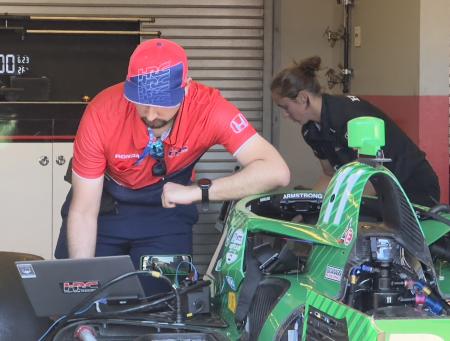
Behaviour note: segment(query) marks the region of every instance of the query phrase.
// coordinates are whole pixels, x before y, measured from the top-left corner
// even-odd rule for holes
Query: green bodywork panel
[[[440,222],[433,220],[425,220],[421,222],[421,225],[428,245],[430,245],[443,236],[450,232],[450,226]],[[441,215],[445,218],[450,219],[450,215],[448,214],[443,214]]]
[[[306,294],[309,287],[302,283],[303,279],[302,276],[280,276],[280,277],[292,282],[288,290],[284,295],[287,299],[280,300],[269,316],[260,333],[259,340],[271,340],[281,326],[295,311],[299,311],[304,305],[306,298]]]
[[[376,340],[381,331],[376,326],[373,319],[367,315],[362,313],[343,304],[326,297],[313,290],[308,290],[306,300],[305,316],[308,316],[310,308],[314,307],[327,314],[338,319],[346,319],[347,324],[349,340]],[[302,341],[306,341],[307,323],[304,323]]]
[[[227,238],[225,242],[222,256],[216,265],[216,271],[220,271],[219,278],[219,283],[216,287],[223,287],[227,286],[232,290],[236,291],[245,276],[244,267],[245,242],[248,233],[254,233],[263,232],[281,235],[285,237],[288,237],[312,241],[317,244],[320,250],[320,245],[325,245],[329,248],[336,249],[337,254],[343,247],[337,240],[324,231],[315,227],[308,225],[281,221],[274,219],[259,217],[248,210],[245,206],[246,202],[259,197],[248,197],[245,202],[241,201],[237,203],[226,227],[228,230]]]

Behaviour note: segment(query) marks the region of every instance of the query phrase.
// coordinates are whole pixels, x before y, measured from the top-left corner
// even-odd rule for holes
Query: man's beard
[[[149,121],[145,118],[142,118],[143,122],[149,127],[153,129],[158,129],[163,127],[167,125],[173,121],[173,117],[172,119],[167,121],[158,119],[152,120],[154,121]]]

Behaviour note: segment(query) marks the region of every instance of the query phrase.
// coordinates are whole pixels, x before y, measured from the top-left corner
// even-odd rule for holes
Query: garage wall
[[[364,0],[356,0],[352,10],[353,26],[360,26],[362,33],[362,43],[360,47],[351,46],[352,65],[354,69],[354,76],[352,80],[352,89],[360,94],[371,95],[383,94],[396,95],[417,95],[419,91],[419,69],[420,48],[419,43],[420,27],[419,23],[420,9],[420,0],[380,0],[376,1]]]
[[[315,55],[322,57],[322,70],[319,75],[324,92],[338,93],[342,92],[341,86],[337,86],[331,90],[329,89],[324,75],[328,68],[337,68],[337,64],[343,64],[343,41],[338,41],[332,49],[324,35],[327,26],[334,31],[343,25],[343,6],[334,1],[300,0],[280,0],[275,2],[275,24],[274,73],[289,65],[293,62]],[[319,177],[321,168],[320,164],[304,141],[300,134],[300,126],[288,119],[280,118],[278,114],[273,117],[276,136],[280,151],[285,158],[291,170],[291,185],[301,184],[309,186],[313,185]]]
[[[353,82],[353,93],[366,98],[384,110],[419,146],[427,155],[428,159],[439,177],[441,188],[441,201],[448,202],[448,102],[448,85],[447,72],[448,68],[449,4],[448,0],[382,0],[378,1],[357,0],[354,9],[354,24],[362,27],[362,46],[358,48],[352,47],[352,57],[355,74]]]
[[[89,1],[85,0],[73,1],[68,0],[50,1],[23,0],[9,1],[0,0],[0,13],[44,15],[81,15],[122,17],[124,16],[155,17],[155,23],[143,23],[141,29],[145,31],[162,31],[162,37],[174,40],[186,48],[189,61],[190,75],[193,79],[220,89],[223,95],[238,107],[261,134],[270,140],[271,136],[271,99],[267,95],[272,72],[272,0],[163,0],[155,1],[135,0],[131,1],[105,0]],[[209,212],[201,215],[199,222],[194,228],[194,260],[202,273],[205,268],[218,241],[218,231],[213,228],[220,208],[220,204],[213,204]],[[220,146],[214,146],[202,159],[196,167],[198,177],[207,177],[214,178],[231,174],[237,162]]]
[[[383,0],[376,2],[364,0],[358,0],[355,5],[353,12],[354,26],[360,26],[362,31],[362,42],[361,47],[352,47],[352,58],[355,71],[352,83],[355,92],[381,107],[417,144],[418,132],[418,101],[420,77],[420,47],[419,43],[420,31],[420,0],[399,0],[395,1]],[[383,26],[378,20],[383,16]]]
[[[448,106],[449,102],[448,81],[446,71],[449,59],[448,50],[448,38],[450,34],[450,8],[448,0],[435,0],[430,7],[430,0],[422,0],[420,9],[420,70],[419,123],[419,145],[427,154],[428,158],[439,177],[441,188],[441,201],[449,203],[449,170],[448,142],[448,131],[444,125],[448,120]]]

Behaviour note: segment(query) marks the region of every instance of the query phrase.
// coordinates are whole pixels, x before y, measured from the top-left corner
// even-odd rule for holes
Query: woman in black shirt
[[[425,155],[405,133],[388,117],[382,111],[366,101],[355,96],[337,96],[322,93],[316,74],[320,67],[321,59],[316,56],[304,60],[300,63],[281,71],[273,80],[271,85],[272,97],[274,101],[283,111],[285,116],[299,123],[302,127],[302,135],[321,163],[324,173],[312,189],[324,191],[335,171],[344,164],[356,159],[357,155],[355,151],[347,146],[347,122],[354,118],[362,116],[373,116],[384,120],[386,132],[386,143],[383,148],[384,156],[393,160],[385,164],[395,175],[412,202],[428,206],[434,206],[440,199],[440,190],[437,176],[426,159]],[[373,188],[366,188],[366,194],[375,194]]]

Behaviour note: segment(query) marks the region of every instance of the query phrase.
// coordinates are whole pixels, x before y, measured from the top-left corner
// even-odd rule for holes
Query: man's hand
[[[201,200],[201,189],[195,184],[187,186],[169,182],[164,185],[162,194],[161,199],[163,207],[168,208],[172,208],[179,204],[191,204],[197,202]]]
[[[295,216],[291,219],[291,222],[298,223],[303,222],[304,220],[304,218],[302,214],[299,214]]]

